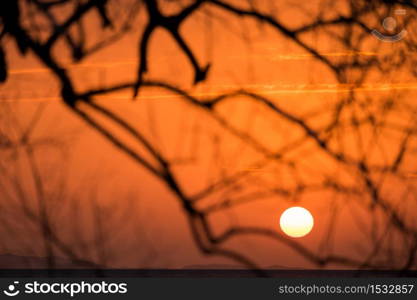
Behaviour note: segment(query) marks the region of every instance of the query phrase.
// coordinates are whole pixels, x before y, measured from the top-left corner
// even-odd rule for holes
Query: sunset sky
[[[248,18],[239,18],[220,9],[207,6],[188,19],[181,27],[181,32],[202,66],[211,63],[207,79],[194,86],[192,66],[167,31],[158,29],[151,38],[146,79],[170,83],[202,101],[241,90],[268,98],[270,106],[240,94],[218,103],[211,112],[180,96],[160,88],[143,88],[135,100],[131,88],[95,97],[93,101],[117,114],[139,131],[169,162],[182,190],[200,210],[213,209],[208,219],[216,235],[236,226],[265,228],[278,234],[278,240],[254,234],[229,239],[223,246],[248,256],[262,267],[289,268],[356,268],[342,262],[319,266],[301,248],[321,257],[347,257],[355,261],[369,261],[384,268],[400,268],[413,239],[396,227],[382,205],[373,205],[371,181],[384,203],[395,210],[407,226],[417,231],[417,180],[416,53],[409,45],[416,41],[415,20],[408,24],[406,40],[393,43],[381,42],[369,33],[363,35],[357,26],[350,33],[337,26],[302,34],[302,41],[316,50],[318,55],[338,64],[376,60],[381,65],[348,69],[343,80],[314,55],[267,24]],[[7,53],[9,78],[0,88],[0,117],[0,133],[17,140],[20,128],[26,128],[40,111],[41,115],[32,132],[36,158],[44,185],[49,214],[56,233],[84,259],[99,262],[109,268],[180,268],[220,265],[235,268],[239,263],[225,257],[204,255],[195,244],[183,206],[165,184],[121,151],[62,103],[58,81],[33,53],[23,56],[18,53],[15,42],[9,38],[1,41]],[[23,188],[28,205],[36,212],[36,193],[26,158],[11,159],[12,153],[6,151],[0,162],[0,237],[0,254],[45,256],[39,229],[28,220],[11,179],[17,177]],[[54,48],[54,56],[69,73],[78,92],[136,80],[138,64],[138,40],[146,20],[142,11],[135,20],[131,30],[123,38],[79,62],[73,62],[63,42]],[[296,28],[311,23],[317,16],[324,20],[349,13],[348,1],[287,1],[264,1],[256,1],[258,10],[273,15],[288,28]],[[290,206],[303,206],[314,216],[314,228],[302,238],[289,238],[279,228],[279,216]],[[84,103],[78,103],[79,107],[153,165],[158,164],[154,157],[125,130],[113,123]],[[92,43],[110,35],[111,29],[102,29],[96,13],[91,13],[84,23]],[[305,128],[312,128],[327,144],[321,149]],[[380,28],[382,21],[371,14],[365,21],[370,28]],[[162,4],[165,13],[175,13],[179,8],[174,4]],[[335,125],[331,126],[340,103],[346,105]],[[396,170],[386,171],[400,155],[402,161]],[[347,36],[352,39],[352,48],[347,47],[341,39]],[[57,257],[65,257],[61,250],[55,249]],[[71,9],[64,6],[61,18]],[[325,147],[341,156],[329,155]],[[127,7],[134,0],[124,0]],[[121,16],[128,13],[120,9]]]

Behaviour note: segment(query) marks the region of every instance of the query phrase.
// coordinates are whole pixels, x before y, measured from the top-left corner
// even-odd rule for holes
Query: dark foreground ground
[[[80,264],[63,259],[56,259],[55,264],[55,269],[47,269],[47,259],[38,257],[31,257],[12,255],[0,255],[0,277],[97,277],[129,277],[196,278],[250,278],[263,276],[280,278],[329,277],[417,277],[417,270],[313,270],[291,269],[293,270],[273,268],[265,269],[260,272],[256,272],[253,270],[229,268],[219,265],[203,265],[187,267],[183,269],[102,269],[86,268]]]

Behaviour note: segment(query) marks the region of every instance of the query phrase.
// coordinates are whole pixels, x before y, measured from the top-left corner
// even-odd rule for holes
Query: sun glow
[[[302,237],[308,234],[312,230],[314,223],[313,217],[309,211],[302,207],[291,207],[283,212],[280,218],[280,227],[284,233],[291,237]]]

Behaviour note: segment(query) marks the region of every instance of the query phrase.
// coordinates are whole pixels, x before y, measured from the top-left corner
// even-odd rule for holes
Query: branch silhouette
[[[417,11],[415,1],[351,1],[347,3],[347,12],[337,13],[330,18],[323,17],[321,12],[304,24],[297,27],[288,25],[272,12],[257,9],[254,1],[197,0],[182,4],[178,12],[169,15],[164,12],[163,1],[152,0],[132,1],[127,19],[122,22],[112,16],[112,0],[68,1],[21,0],[6,4],[4,0],[0,5],[0,83],[8,82],[9,74],[8,52],[4,46],[6,38],[15,41],[20,55],[33,54],[54,76],[60,87],[60,97],[69,109],[118,149],[151,174],[170,190],[182,207],[195,243],[202,253],[229,258],[251,269],[259,276],[266,275],[252,257],[224,246],[229,239],[253,235],[267,238],[286,246],[316,266],[339,265],[361,268],[390,268],[409,269],[416,266],[417,230],[389,198],[382,188],[385,177],[392,176],[402,182],[406,182],[405,158],[417,133],[415,121],[406,126],[389,122],[389,113],[394,110],[415,115],[415,108],[406,107],[407,103],[390,103],[388,99],[376,117],[372,101],[360,99],[358,94],[371,71],[390,72],[402,66],[394,60],[403,62],[408,59],[403,48],[383,56],[358,55],[376,20],[380,21],[378,11],[390,12],[395,8],[406,8],[410,16],[415,16]],[[236,20],[249,19],[265,24],[285,41],[295,45],[331,72],[341,88],[347,90],[346,95],[327,111],[332,116],[326,124],[316,125],[310,118],[281,107],[279,100],[245,89],[209,96],[199,96],[166,80],[153,80],[149,68],[151,38],[161,29],[167,31],[178,47],[178,53],[185,56],[194,73],[193,85],[206,82],[209,77],[209,69],[216,61],[204,64],[186,40],[183,25],[187,20],[199,17],[199,13],[207,11],[214,16],[225,13]],[[137,128],[121,115],[99,103],[98,97],[122,91],[132,91],[135,98],[142,89],[158,89],[175,96],[208,117],[223,130],[254,151],[261,158],[252,165],[260,168],[273,163],[300,173],[299,161],[289,155],[309,145],[313,151],[355,178],[353,185],[326,174],[320,181],[310,184],[298,181],[294,187],[276,186],[259,191],[228,197],[203,209],[199,205],[217,193],[236,187],[239,181],[248,179],[252,172],[239,170],[193,193],[188,193],[175,171],[174,162]],[[380,210],[385,216],[385,232],[363,260],[334,253],[321,255],[269,229],[237,226],[218,234],[208,219],[213,213],[272,196],[278,196],[288,200],[298,198],[309,191],[330,191],[335,195],[362,199],[360,203],[371,211]],[[54,49],[59,42],[63,42],[72,55],[72,62],[78,62],[118,41],[137,24],[133,21],[144,13],[146,22],[139,28],[141,33],[136,41],[138,46],[135,80],[81,91],[77,90],[74,77],[54,54]],[[296,139],[284,142],[281,148],[272,150],[254,133],[240,128],[219,112],[222,104],[243,98],[268,111],[270,115],[299,133]],[[366,143],[378,143],[380,131],[396,130],[402,134],[394,159],[375,163],[369,157]],[[405,250],[405,262],[394,266],[379,257],[386,239],[393,232],[412,242]],[[312,33],[323,34],[352,54],[343,59],[321,53],[319,46],[307,42],[305,36]],[[47,36],[41,39],[23,22],[22,9],[26,5],[35,7],[38,14],[46,19],[49,28]],[[101,28],[112,32],[110,37],[88,48],[89,30],[83,21],[92,11],[98,14]],[[136,150],[111,130],[113,125],[134,139],[140,150]],[[351,134],[359,153],[351,153],[345,148],[342,135],[347,132]],[[56,12],[68,5],[73,9],[63,21],[59,21]],[[9,141],[0,135],[0,145],[8,146]],[[364,131],[370,129],[370,138],[364,142]],[[408,41],[403,46],[410,49],[417,46]],[[95,114],[104,117],[106,122],[97,121]],[[73,33],[76,26],[80,34]],[[45,233],[50,234],[45,226]]]

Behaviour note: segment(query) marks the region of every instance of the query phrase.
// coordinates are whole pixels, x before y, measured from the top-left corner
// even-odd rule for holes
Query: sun
[[[282,214],[280,218],[280,226],[283,232],[289,236],[297,238],[302,237],[308,234],[312,230],[314,223],[313,217],[310,212],[306,209],[302,207],[292,207],[285,210]]]

